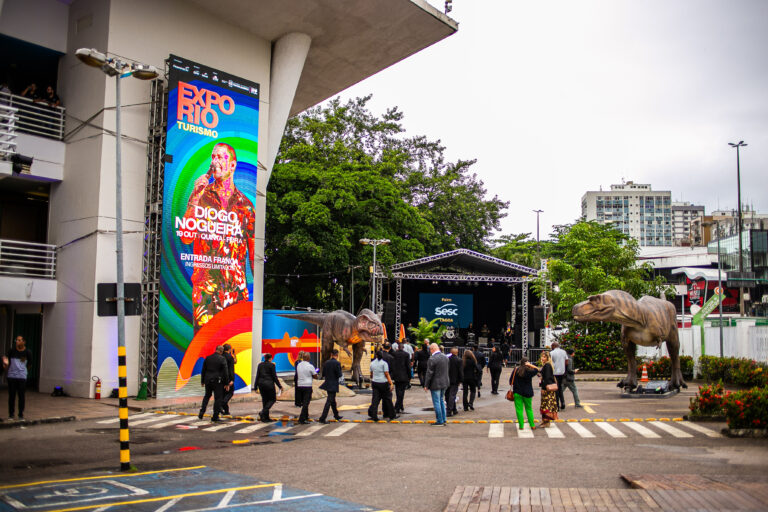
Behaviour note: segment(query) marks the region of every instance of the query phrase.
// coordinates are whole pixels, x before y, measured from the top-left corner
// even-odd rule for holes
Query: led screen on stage
[[[286,318],[278,315],[292,314],[289,310],[264,310],[262,328],[262,354],[269,353],[273,355],[273,362],[275,363],[277,372],[293,372],[297,363],[297,358],[300,351],[310,352],[311,356],[310,362],[317,366],[319,363],[318,358],[320,351],[320,341],[318,337],[318,328],[315,324],[295,319]]]
[[[473,294],[450,294],[428,293],[419,293],[419,318],[425,318],[429,321],[437,318],[439,323],[457,328],[465,328],[472,322],[473,314]]]
[[[158,363],[157,397],[199,395],[203,391],[199,377],[204,359],[219,345],[230,344],[236,353],[235,386],[236,391],[250,391],[251,376],[253,273],[259,106],[259,84],[171,55],[169,61],[166,156],[164,174]]]

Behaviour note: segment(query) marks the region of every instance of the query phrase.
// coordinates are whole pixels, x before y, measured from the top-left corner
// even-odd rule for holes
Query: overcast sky
[[[450,160],[477,158],[474,169],[491,194],[511,202],[507,217],[502,222],[502,234],[536,232],[536,209],[541,209],[541,237],[547,238],[552,225],[573,222],[580,214],[580,200],[584,192],[628,180],[651,184],[654,190],[671,190],[673,199],[705,205],[707,213],[717,208],[736,208],[736,153],[726,143],[743,140],[750,145],[741,150],[742,201],[762,213],[768,213],[768,0],[617,0],[587,1],[455,0],[451,17],[460,23],[458,33],[341,93],[344,99],[374,93],[370,108],[377,114],[396,104],[404,113],[407,133],[442,140]],[[442,10],[443,1],[428,0]]]

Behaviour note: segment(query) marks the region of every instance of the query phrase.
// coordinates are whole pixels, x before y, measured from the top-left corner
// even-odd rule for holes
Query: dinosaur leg
[[[679,354],[680,345],[677,331],[675,328],[670,334],[666,342],[668,351],[670,356],[671,366],[671,374],[669,384],[669,389],[679,389],[682,387],[687,388],[687,386],[683,380],[681,370]]]
[[[621,341],[627,360],[628,371],[627,376],[616,386],[627,389],[634,389],[637,385],[637,377],[636,372],[637,368],[636,357],[636,345],[630,338],[630,334],[629,330],[626,326],[622,326]]]
[[[352,374],[352,380],[359,386],[357,387],[362,387],[363,378],[360,364],[361,362],[364,351],[363,343],[358,343],[353,345],[353,351]]]

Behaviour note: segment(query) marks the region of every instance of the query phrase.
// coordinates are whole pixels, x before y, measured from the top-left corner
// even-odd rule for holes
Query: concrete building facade
[[[700,205],[693,205],[689,202],[672,202],[673,245],[677,246],[690,245],[690,225],[692,220],[705,215],[705,207]]]

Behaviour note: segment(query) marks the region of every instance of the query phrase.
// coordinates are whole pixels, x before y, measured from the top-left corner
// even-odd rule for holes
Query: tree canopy
[[[422,136],[406,137],[401,123],[404,115],[394,107],[379,117],[367,110],[369,96],[342,103],[338,98],[289,120],[267,190],[265,257],[265,307],[302,306],[330,309],[341,307],[342,287],[348,290],[348,269],[359,266],[363,270],[355,275],[367,280],[372,259],[372,247],[359,244],[360,238],[388,238],[392,244],[377,248],[377,261],[383,266],[461,247],[486,251],[508,204],[495,197],[488,199],[482,182],[470,170],[475,161],[446,162],[443,146]]]

